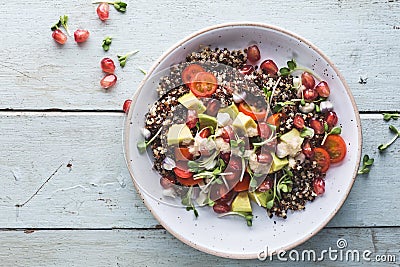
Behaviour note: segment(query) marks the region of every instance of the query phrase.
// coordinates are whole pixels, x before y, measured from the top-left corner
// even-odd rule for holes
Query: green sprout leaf
[[[124,55],[117,55],[119,63],[122,68],[125,67],[127,61],[129,57],[138,53],[140,51],[136,50],[134,51],[132,51]]]
[[[340,128],[342,127],[334,127],[330,132],[330,134],[341,134],[342,129]]]
[[[371,167],[374,162],[374,159],[369,157],[368,155],[364,155],[363,160],[362,166],[359,168],[358,173],[359,174],[366,174],[370,172],[370,165]]]
[[[112,42],[112,37],[108,36],[104,38],[102,44],[102,46],[103,50],[107,52],[109,49]]]
[[[288,76],[291,72],[289,68],[285,67],[284,67],[279,70],[279,71],[282,77],[283,76]]]
[[[397,113],[383,113],[383,119],[386,121],[390,121],[391,119],[396,120],[400,117],[400,115]]]
[[[389,128],[394,134],[395,132],[395,135],[388,143],[379,145],[378,147],[379,151],[383,151],[385,150],[391,145],[395,142],[400,135],[400,134],[399,130],[394,127],[396,126],[390,125]]]
[[[291,60],[287,62],[287,67],[288,65],[289,70],[294,71],[296,69],[297,65],[294,59]]]
[[[53,31],[57,29],[62,26],[66,31],[69,36],[71,36],[71,32],[70,34],[69,30],[67,22],[68,24],[68,16],[66,15],[62,15],[64,16],[60,16],[59,21],[52,26],[51,29]]]
[[[91,3],[94,4],[99,4],[104,2],[109,4],[113,5],[116,10],[122,13],[126,12],[127,4],[127,3],[120,1],[113,1],[115,2],[107,1],[102,1],[98,2],[99,1]]]

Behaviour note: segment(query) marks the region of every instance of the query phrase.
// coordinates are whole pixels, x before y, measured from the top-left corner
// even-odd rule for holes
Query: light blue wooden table
[[[138,68],[148,69],[156,58],[172,44],[192,32],[213,24],[232,21],[252,21],[274,24],[297,33],[317,45],[333,60],[344,75],[354,95],[361,113],[364,143],[363,151],[376,159],[370,175],[359,176],[345,205],[327,227],[298,249],[313,249],[319,251],[335,246],[338,238],[346,238],[349,249],[371,250],[374,255],[396,255],[396,263],[348,262],[354,266],[364,263],[373,266],[400,265],[400,223],[399,219],[400,185],[400,141],[393,145],[385,153],[379,154],[377,146],[391,138],[387,123],[382,120],[381,111],[400,111],[400,2],[396,0],[382,1],[356,0],[304,1],[204,1],[161,0],[157,1],[129,0],[126,15],[111,9],[110,20],[104,23],[99,20],[90,1],[44,1],[3,2],[0,8],[1,39],[0,48],[0,266],[206,266],[247,266],[288,264],[277,260],[270,262],[228,260],[205,254],[186,246],[162,229],[145,207],[134,188],[125,165],[122,147],[122,133],[124,117],[121,107],[124,100],[132,96],[143,76]],[[78,46],[70,39],[64,47],[57,46],[51,38],[50,26],[63,14],[69,14],[71,31],[79,27],[90,29],[91,35],[88,42]],[[98,86],[102,76],[98,63],[106,55],[116,60],[116,54],[127,52],[138,48],[141,52],[130,59],[124,69],[117,68],[118,86],[106,92]],[[100,45],[105,35],[112,35],[114,40],[109,52],[105,54]],[[289,263],[293,265],[337,266],[345,263],[330,260],[320,263]],[[400,120],[390,122],[400,128]],[[15,207],[31,198],[23,207]],[[360,83],[361,76],[367,83]]]

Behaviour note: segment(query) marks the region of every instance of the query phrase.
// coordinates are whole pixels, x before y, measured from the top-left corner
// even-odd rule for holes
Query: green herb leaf
[[[279,70],[279,71],[282,76],[288,76],[291,72],[289,68],[285,67],[284,67]]]
[[[341,134],[342,129],[340,128],[342,127],[334,127],[330,132],[330,134]]]
[[[125,67],[127,61],[129,57],[138,53],[140,51],[136,50],[131,52],[130,52],[124,55],[117,55],[119,63],[122,68]]]
[[[397,120],[400,116],[398,113],[383,113],[383,118],[385,121],[389,121],[390,119]]]
[[[122,12],[122,13],[126,12],[127,3],[120,1],[115,1],[113,4],[113,5],[117,11]]]
[[[112,37],[108,36],[104,38],[102,44],[103,49],[104,51],[108,51],[112,42]]]
[[[288,68],[292,71],[296,69],[297,65],[294,59],[291,59],[293,60],[287,62],[287,64]]]
[[[300,134],[300,137],[304,138],[309,137],[307,138],[312,138],[314,135],[314,131],[313,129],[308,127],[304,127]]]
[[[64,16],[60,16],[60,22],[63,27],[64,27],[67,32],[68,35],[71,36],[71,32],[70,34],[69,30],[67,22],[68,24],[68,16],[66,15],[62,15]]]
[[[369,158],[369,156],[368,155],[364,155],[363,159],[363,163],[361,167],[359,168],[358,173],[359,174],[366,174],[370,172],[370,170],[369,166],[372,166],[373,162],[374,164],[374,160],[373,158]]]
[[[328,132],[329,128],[328,124],[325,122],[324,123],[324,128],[325,132]]]
[[[306,103],[304,98],[302,98],[300,104],[303,106],[305,106]]]
[[[317,103],[315,106],[315,110],[318,114],[319,113],[321,112],[320,107]]]
[[[399,129],[394,128],[396,127],[392,125],[390,125],[389,128],[392,132],[396,134],[400,134],[398,130]]]
[[[395,142],[400,135],[399,131],[392,125],[390,125],[389,128],[394,134],[395,132],[395,136],[386,144],[382,144],[378,146],[378,148],[381,152],[382,151],[386,149]]]

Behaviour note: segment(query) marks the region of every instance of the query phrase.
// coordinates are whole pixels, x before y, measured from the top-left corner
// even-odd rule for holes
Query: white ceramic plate
[[[255,258],[268,247],[268,253],[281,250],[288,250],[306,241],[324,227],[333,217],[341,207],[348,195],[355,179],[361,152],[361,131],[359,115],[354,100],[348,87],[342,76],[329,59],[311,43],[296,35],[285,30],[263,24],[247,23],[235,23],[214,26],[200,31],[177,43],[157,61],[135,93],[130,111],[127,118],[125,130],[125,149],[128,168],[138,191],[143,199],[145,204],[162,226],[181,241],[199,250],[219,256],[231,258]],[[233,216],[220,218],[208,207],[199,209],[200,216],[195,220],[192,212],[160,202],[146,194],[140,186],[144,183],[151,183],[160,190],[158,173],[152,169],[152,163],[146,154],[140,154],[136,148],[136,143],[142,139],[140,129],[144,124],[144,119],[149,107],[157,98],[154,82],[147,81],[151,75],[172,65],[183,61],[188,53],[199,50],[201,45],[232,49],[242,49],[253,43],[258,43],[262,57],[272,58],[279,67],[286,66],[286,61],[293,58],[301,65],[311,68],[320,76],[327,80],[331,89],[331,100],[339,117],[339,124],[343,127],[342,136],[346,141],[348,150],[346,158],[341,164],[331,168],[327,173],[325,194],[306,206],[306,210],[293,213],[289,212],[286,220],[275,217],[270,220],[263,209],[256,207],[254,211],[253,227],[248,227],[242,218]]]

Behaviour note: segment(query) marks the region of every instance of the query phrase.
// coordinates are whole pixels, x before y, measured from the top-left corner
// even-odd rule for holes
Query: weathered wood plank
[[[192,32],[213,24],[234,21],[254,21],[274,24],[296,32],[316,44],[334,61],[349,83],[360,109],[365,111],[388,110],[398,110],[400,96],[396,82],[400,74],[400,70],[397,66],[397,60],[400,50],[398,43],[400,32],[399,18],[400,1],[306,1],[259,1],[247,2],[230,0],[224,1],[146,1],[142,0],[129,3],[127,14],[120,14],[111,8],[110,21],[103,23],[96,17],[95,6],[86,1],[64,1],[58,2],[45,0],[43,1],[24,1],[18,5],[10,5],[0,10],[0,24],[4,25],[0,53],[0,78],[2,86],[0,93],[0,109],[39,109],[56,108],[60,109],[109,110],[120,109],[124,99],[131,97],[143,76],[137,68],[147,68],[171,45]],[[127,52],[134,49],[140,49],[140,53],[130,60],[125,69],[117,69],[119,79],[118,86],[106,93],[99,88],[99,81],[103,75],[98,65],[102,57],[110,56],[116,60],[116,54]],[[92,32],[88,43],[77,46],[72,37],[63,48],[55,44],[51,37],[50,26],[56,22],[58,17],[64,13],[70,15],[70,26],[72,31],[78,27],[87,28]],[[107,34],[115,37],[109,53],[102,52],[101,41]],[[366,84],[358,83],[360,75],[368,79]],[[392,101],[386,100],[389,95]]]
[[[21,231],[0,231],[0,256],[3,266],[151,266],[202,266],[206,263],[211,266],[286,266],[290,261],[290,266],[337,266],[341,265],[352,266],[358,266],[364,264],[371,266],[393,266],[393,260],[398,264],[400,255],[398,247],[392,246],[400,242],[400,228],[390,228],[348,229],[338,228],[336,229],[325,229],[307,242],[295,249],[299,252],[300,261],[303,250],[314,250],[318,258],[325,260],[315,262],[308,260],[308,254],[304,254],[305,261],[293,262],[296,258],[295,252],[288,251],[282,258],[286,258],[289,262],[278,261],[278,258],[268,259],[264,262],[257,260],[233,260],[221,258],[203,253],[189,247],[162,230],[133,230],[79,231],[36,231],[32,233],[25,233]],[[363,260],[362,255],[365,250],[372,251],[368,258],[375,261],[376,255],[395,255],[391,263],[383,263]],[[337,239],[346,239],[347,247],[343,249],[337,249]],[[360,257],[359,262],[354,254],[345,254],[349,250],[358,250]],[[321,250],[338,250],[332,253],[330,259],[328,252],[321,258]],[[339,258],[342,252],[343,258]]]
[[[0,214],[0,228],[91,228],[128,227],[141,228],[155,227],[157,223],[145,207],[135,191],[126,168],[122,148],[122,131],[124,115],[117,113],[28,113],[2,112],[0,116],[0,123],[2,131],[0,138]],[[376,148],[379,143],[389,140],[390,136],[387,123],[382,120],[380,115],[364,115],[362,123],[364,127],[364,152],[375,158],[375,163],[369,176],[359,176],[345,205],[329,225],[337,227],[352,226],[399,226],[399,222],[395,216],[391,216],[391,212],[400,208],[398,198],[400,182],[397,178],[400,146],[399,142],[390,147],[386,153],[379,154]],[[61,164],[65,163],[61,168],[25,206],[16,209],[15,205],[25,202]],[[65,166],[72,159],[72,168]]]

